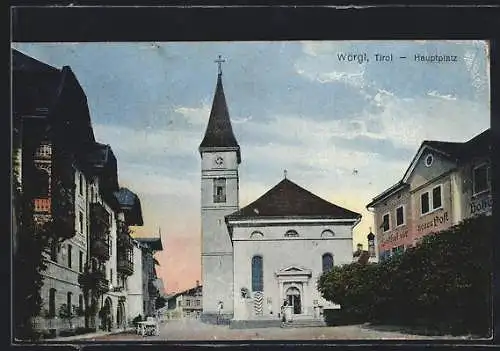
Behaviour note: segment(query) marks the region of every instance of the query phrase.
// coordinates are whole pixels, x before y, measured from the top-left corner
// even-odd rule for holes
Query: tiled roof
[[[121,209],[125,211],[125,219],[128,225],[134,225],[143,226],[142,209],[139,197],[135,193],[131,191],[127,188],[121,187],[118,191],[114,192],[114,195],[118,201]]]
[[[285,178],[275,186],[255,201],[236,212],[225,217],[228,219],[257,218],[275,217],[322,218],[329,218],[350,220],[360,218],[360,214],[335,205],[313,194],[289,180]]]
[[[60,70],[47,64],[37,60],[13,48],[12,53],[12,58],[11,65],[13,70],[17,70],[33,72],[41,72],[60,73]]]
[[[221,75],[219,74],[218,78],[211,111],[205,135],[199,147],[201,152],[204,148],[236,148],[238,153],[238,160],[240,157],[239,145],[235,137],[233,132],[228,109],[223,88]]]
[[[139,237],[135,237],[134,240],[146,245],[151,249],[156,251],[160,251],[163,250],[162,241],[161,243],[161,238],[155,237],[157,238]]]

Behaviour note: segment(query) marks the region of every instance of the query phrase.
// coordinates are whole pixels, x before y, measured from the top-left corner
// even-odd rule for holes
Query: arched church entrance
[[[125,307],[123,302],[121,300],[118,304],[117,309],[117,327],[120,328],[125,328]]]
[[[301,295],[299,289],[296,287],[289,287],[286,292],[286,296],[288,303],[289,306],[292,306],[293,313],[296,314],[301,314],[302,312],[301,299]]]

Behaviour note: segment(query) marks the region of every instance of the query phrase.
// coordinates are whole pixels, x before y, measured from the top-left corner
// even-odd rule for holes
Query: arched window
[[[251,233],[250,238],[253,239],[258,239],[263,238],[263,233],[258,231],[255,231]]]
[[[285,233],[285,237],[298,237],[299,235],[297,231],[293,230],[289,230]]]
[[[252,259],[252,291],[263,291],[263,260],[262,256],[254,256]]]
[[[72,294],[73,293],[69,292],[67,294],[67,312],[69,316],[72,312]]]
[[[331,253],[324,253],[322,257],[322,262],[323,272],[327,272],[331,270],[333,267],[333,257]]]
[[[334,232],[328,229],[324,230],[323,230],[321,234],[321,238],[329,238],[334,237]]]
[[[55,305],[56,293],[56,289],[52,288],[49,291],[49,315],[50,317],[54,317],[55,315],[55,309],[56,311]]]

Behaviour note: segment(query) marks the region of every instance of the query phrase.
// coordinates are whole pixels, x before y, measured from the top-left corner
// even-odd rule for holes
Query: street
[[[108,335],[89,339],[81,339],[78,341],[143,341],[145,342],[161,340],[166,341],[208,340],[212,341],[219,340],[352,340],[367,339],[386,340],[397,339],[401,340],[450,339],[465,339],[465,337],[439,336],[440,337],[432,336],[412,335],[394,331],[383,331],[371,329],[360,325],[356,325],[329,327],[283,328],[276,327],[272,328],[244,329],[231,329],[227,326],[222,326],[205,324],[196,319],[187,319],[183,320],[171,320],[160,325],[160,336],[147,336],[143,337],[132,333]]]

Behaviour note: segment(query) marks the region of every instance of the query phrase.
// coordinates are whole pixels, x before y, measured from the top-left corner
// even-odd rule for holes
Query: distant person
[[[281,327],[284,327],[286,323],[286,308],[288,305],[288,303],[285,299],[282,305],[280,313],[281,313]]]
[[[218,302],[217,319],[217,324],[221,324],[220,323],[222,319],[223,306],[223,302],[221,301]]]

